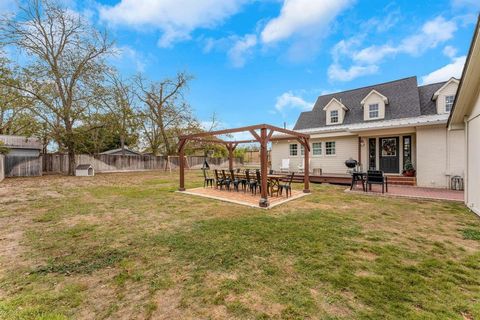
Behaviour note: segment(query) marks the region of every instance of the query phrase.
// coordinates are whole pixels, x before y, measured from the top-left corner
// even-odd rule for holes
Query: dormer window
[[[330,112],[330,121],[333,125],[333,123],[338,123],[339,118],[338,117],[338,110],[333,110],[331,111]]]
[[[448,95],[450,96],[445,96],[445,111],[446,113],[450,113],[451,109],[452,109],[455,97],[455,95]]]
[[[342,124],[344,120],[346,112],[346,111],[350,110],[341,102],[341,100],[342,99],[338,100],[336,98],[332,98],[330,101],[323,109],[325,112],[326,124],[329,125],[335,125]]]
[[[437,114],[446,114],[450,113],[455,99],[455,95],[458,89],[459,84],[459,80],[455,79],[456,78],[452,78],[444,83],[433,95],[432,100],[436,102]]]
[[[379,105],[377,104],[370,104],[369,107],[369,118],[372,119],[379,118]]]
[[[382,94],[373,88],[369,93],[361,102],[362,107],[363,105],[364,116],[364,120],[369,121],[367,120],[385,119],[385,109],[389,102],[387,97]]]

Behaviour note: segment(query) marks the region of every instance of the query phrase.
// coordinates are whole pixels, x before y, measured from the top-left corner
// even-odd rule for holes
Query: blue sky
[[[107,28],[120,52],[112,61],[125,75],[141,72],[154,81],[173,75],[178,71],[186,71],[194,76],[188,94],[188,99],[198,117],[206,122],[214,112],[226,127],[263,123],[293,126],[300,112],[310,109],[318,96],[324,93],[344,90],[416,75],[420,84],[441,81],[461,74],[480,4],[479,0],[396,1],[336,0],[158,0],[85,1],[63,0],[67,5],[89,17],[93,24]],[[12,9],[14,0],[0,0],[0,10]]]

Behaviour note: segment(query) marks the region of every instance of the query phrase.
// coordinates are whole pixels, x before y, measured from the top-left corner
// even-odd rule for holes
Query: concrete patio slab
[[[238,191],[240,192],[223,190],[212,188],[206,188],[200,187],[198,188],[188,189],[185,191],[177,191],[181,193],[198,196],[247,206],[255,208],[270,209],[274,207],[310,194],[297,190],[292,190],[292,196],[286,198],[285,195],[269,197],[270,207],[264,208],[259,206],[260,194],[258,193],[255,195],[248,192]]]

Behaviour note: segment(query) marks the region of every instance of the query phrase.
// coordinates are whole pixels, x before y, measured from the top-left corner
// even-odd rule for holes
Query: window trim
[[[445,105],[444,112],[446,113],[450,113],[453,107],[453,106],[455,99],[455,95],[449,95],[445,96]],[[449,110],[447,110],[447,105],[448,105],[451,104]],[[448,99],[451,98],[452,98],[452,100],[449,104]]]
[[[312,157],[319,157],[323,156],[323,152],[322,143],[321,141],[319,142],[313,142],[312,145]],[[314,145],[317,144],[321,147],[319,147],[319,152],[320,150],[319,154],[315,154],[315,149]]]
[[[292,157],[298,157],[299,152],[298,151],[298,144],[294,143],[290,143],[292,144],[289,144],[289,156]],[[294,155],[292,155],[292,146],[294,145],[297,147],[295,148],[296,154]]]
[[[326,141],[325,144],[325,156],[328,157],[332,157],[336,156],[336,141]],[[327,144],[330,144],[328,143],[333,143],[333,149],[334,153],[330,154],[328,154],[328,149]],[[331,147],[330,149],[332,149]]]
[[[368,105],[368,118],[371,119],[379,119],[380,117],[380,107],[379,103],[373,103]],[[373,117],[371,115],[372,111],[371,108],[376,106],[377,110],[372,112],[375,112],[376,112],[377,116]]]
[[[340,123],[339,114],[339,110],[330,110],[330,124],[338,124]],[[332,121],[333,118],[336,118],[336,122]],[[336,115],[334,116],[333,114],[335,111]]]

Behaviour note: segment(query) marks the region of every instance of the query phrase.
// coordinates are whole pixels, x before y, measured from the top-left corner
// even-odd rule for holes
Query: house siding
[[[313,143],[322,142],[322,155],[314,157],[313,152],[310,152],[310,169],[322,169],[323,174],[346,174],[347,169],[344,163],[349,158],[357,159],[358,155],[358,136],[351,136],[347,137],[315,138],[310,138],[310,147]],[[296,142],[274,142],[272,145],[271,159],[272,169],[279,170],[281,165],[282,159],[290,158],[290,170],[294,171],[298,171],[298,167],[303,160],[303,156],[300,155],[300,144],[298,147],[298,156],[289,156],[289,145]],[[336,155],[325,155],[325,142],[335,141]]]
[[[466,204],[476,213],[480,216],[480,169],[478,165],[480,157],[480,95],[479,95],[472,111],[467,121],[468,125],[467,132],[467,167],[468,173],[466,189]]]
[[[449,188],[450,184],[450,177],[456,175],[463,176],[465,167],[464,138],[463,131],[449,131],[443,126],[437,127],[427,127],[417,128],[417,134],[416,138],[417,148],[417,185],[423,187]]]

